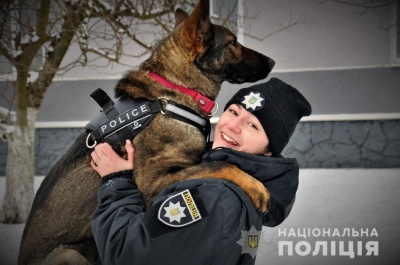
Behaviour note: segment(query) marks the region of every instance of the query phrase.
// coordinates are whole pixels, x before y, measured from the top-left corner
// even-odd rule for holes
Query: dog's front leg
[[[264,213],[266,213],[269,207],[270,201],[270,194],[263,184],[258,180],[250,175],[241,170],[234,165],[220,162],[226,164],[216,171],[212,173],[213,178],[218,178],[230,181],[234,183],[240,187],[246,192],[253,202],[255,208],[260,209]]]
[[[213,161],[215,162],[206,163],[193,166],[168,175],[156,180],[158,186],[164,187],[168,186],[176,182],[189,179],[210,178],[218,178],[230,181],[241,187],[248,195],[251,199],[256,209],[260,209],[263,213],[267,212],[270,201],[270,195],[268,191],[262,183],[253,177],[238,168],[234,165],[221,161]],[[155,196],[159,191],[152,195]]]
[[[268,191],[262,183],[250,175],[241,170],[234,165],[224,162],[218,161],[208,163],[209,173],[211,178],[218,178],[233,182],[240,187],[246,192],[253,202],[255,208],[260,209],[264,213],[268,211],[270,200],[270,195]],[[196,178],[196,176],[193,177]]]

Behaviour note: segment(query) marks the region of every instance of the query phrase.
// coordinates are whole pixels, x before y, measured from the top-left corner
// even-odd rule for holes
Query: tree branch
[[[70,7],[67,14],[65,15],[65,19],[61,29],[61,33],[60,38],[53,37],[52,42],[54,45],[52,53],[47,56],[44,64],[40,72],[38,77],[32,84],[30,88],[30,95],[29,105],[35,108],[39,108],[43,100],[44,95],[51,83],[62,61],[79,26],[80,25],[85,13]]]
[[[0,107],[0,137],[4,140],[2,141],[7,141],[12,133],[13,133],[15,126],[17,117],[16,116],[16,112],[9,109],[6,109],[2,107]]]
[[[376,9],[386,7],[391,5],[397,2],[399,0],[364,0],[364,3],[357,3],[353,1],[339,0],[318,0],[317,3],[322,4],[327,3],[325,2],[329,1],[340,4],[347,5],[353,7],[359,8],[364,10],[356,12],[357,13],[361,15],[363,15],[367,13],[369,9]]]
[[[250,34],[245,33],[245,35],[251,38],[256,39],[260,41],[264,41],[266,39],[271,37],[271,36],[283,31],[286,30],[293,28],[293,27],[302,23],[306,20],[307,17],[304,13],[303,15],[299,17],[293,22],[291,20],[286,24],[280,26],[277,30],[273,31],[262,37],[258,37]]]
[[[370,0],[368,4],[368,1],[364,1],[365,3],[366,4],[358,3],[353,2],[355,1],[337,0],[319,0],[318,3],[324,3],[328,1],[336,2],[337,3],[344,4],[357,7],[369,9],[370,8],[374,8],[372,9],[378,8],[385,7],[390,5],[396,2],[398,0]]]
[[[1,54],[13,65],[17,64],[15,59],[2,44],[0,41],[0,54]]]

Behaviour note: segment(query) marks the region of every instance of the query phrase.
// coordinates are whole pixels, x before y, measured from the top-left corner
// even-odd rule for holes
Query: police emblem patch
[[[253,225],[249,231],[241,231],[241,238],[236,242],[242,247],[242,251],[241,254],[243,254],[247,253],[254,259],[257,253],[258,247],[259,247],[261,231],[256,230],[256,229]]]
[[[246,96],[244,96],[244,100],[242,102],[245,106],[246,110],[250,110],[251,109],[254,111],[261,109],[264,105],[264,102],[263,102],[265,99],[261,93],[260,91],[259,93],[249,92],[251,93]]]
[[[189,190],[185,190],[175,195],[170,197],[163,202],[160,207],[158,213],[158,219],[163,223],[169,226],[174,227],[181,227],[186,226],[202,219],[202,217],[192,195]]]

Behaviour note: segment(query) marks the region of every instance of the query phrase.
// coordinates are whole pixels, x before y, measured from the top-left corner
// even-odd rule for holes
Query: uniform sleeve
[[[130,244],[126,244],[127,241],[135,241],[135,238],[145,238],[145,232],[140,221],[145,207],[142,195],[136,187],[133,180],[127,177],[127,174],[120,174],[120,176],[105,180],[98,193],[98,206],[94,213],[91,223],[93,235],[96,243],[99,254],[103,264],[125,264],[120,260],[128,260],[130,255],[125,253],[130,252],[128,248],[131,248]],[[128,225],[132,232],[135,236],[128,234]],[[137,264],[133,262],[130,264]]]
[[[157,218],[159,204],[155,203],[146,207],[140,193],[132,179],[120,177],[110,179],[103,184],[98,193],[98,206],[93,216],[91,224],[94,237],[102,263],[109,265],[116,264],[120,265],[127,264],[185,264],[192,259],[200,262],[197,264],[207,264],[218,255],[221,226],[221,221],[217,218],[206,217],[202,220],[184,227],[178,228],[169,227],[161,223]],[[212,205],[207,203],[209,212],[213,209]],[[212,193],[210,197],[214,196],[217,203],[217,196]]]
[[[295,201],[294,197],[293,200],[290,204],[286,205],[282,205],[277,203],[273,200],[272,200],[270,209],[269,209],[268,213],[264,215],[263,220],[263,224],[264,226],[273,227],[280,225],[286,218],[290,213]]]

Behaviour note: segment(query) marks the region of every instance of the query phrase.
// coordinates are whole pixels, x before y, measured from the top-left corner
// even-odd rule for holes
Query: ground
[[[400,226],[398,220],[400,216],[400,208],[397,204],[400,200],[400,168],[394,169],[308,169],[300,170],[300,183],[296,201],[292,212],[285,222],[278,227],[264,229],[259,242],[259,248],[257,254],[256,265],[270,264],[274,265],[307,264],[343,265],[352,264],[397,264],[400,259],[398,244],[400,240]],[[18,251],[24,224],[12,225],[0,224],[0,265],[14,265],[17,261]],[[4,195],[4,177],[0,177],[0,203]],[[292,244],[292,255],[288,251],[288,247],[283,244]],[[36,177],[36,188],[42,178]],[[336,247],[332,248],[333,243]]]

